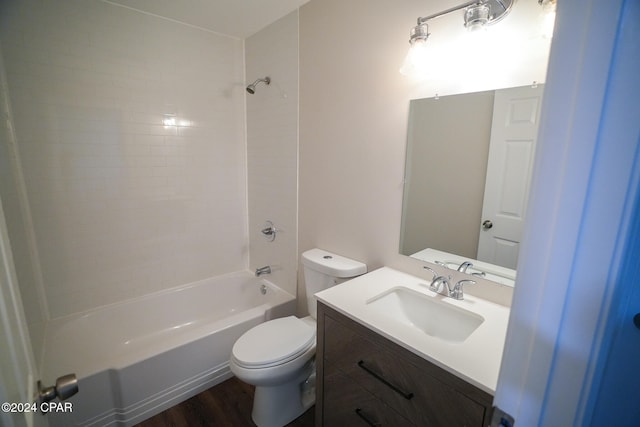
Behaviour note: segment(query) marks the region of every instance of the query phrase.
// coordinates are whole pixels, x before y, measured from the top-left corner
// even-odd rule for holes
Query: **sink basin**
[[[451,342],[464,342],[484,321],[483,317],[474,313],[405,287],[394,287],[370,299],[365,303],[370,307],[391,320],[417,329],[430,336]]]

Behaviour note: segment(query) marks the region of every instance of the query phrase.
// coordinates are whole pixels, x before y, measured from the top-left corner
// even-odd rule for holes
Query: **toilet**
[[[313,383],[315,371],[314,357],[316,348],[316,301],[314,294],[349,279],[366,273],[367,268],[365,264],[319,249],[311,249],[302,254],[308,308],[310,316],[299,318],[292,316],[271,320],[256,326],[242,335],[233,346],[230,364],[231,371],[242,381],[255,386],[255,390],[252,418],[258,427],[281,427],[298,417],[315,403],[315,389]]]

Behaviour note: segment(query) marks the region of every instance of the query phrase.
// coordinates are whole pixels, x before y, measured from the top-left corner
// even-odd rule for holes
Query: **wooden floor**
[[[251,419],[251,412],[253,399],[254,387],[246,384],[234,377],[201,393],[137,425],[136,427],[187,427],[210,426],[231,427],[256,426]],[[314,427],[314,406],[300,417],[286,427]]]

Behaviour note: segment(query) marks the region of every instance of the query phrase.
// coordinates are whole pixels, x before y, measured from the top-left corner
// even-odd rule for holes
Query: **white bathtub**
[[[50,415],[50,426],[95,426],[114,425],[131,426],[231,377],[228,362],[232,346],[238,337],[252,327],[269,319],[295,314],[295,298],[267,281],[253,277],[251,273],[244,271],[200,281],[180,287],[51,321],[47,326],[42,377],[45,384],[54,384],[56,377],[73,372],[79,377],[79,393],[68,400],[73,403],[73,413]],[[261,289],[264,284],[267,294],[262,294]]]

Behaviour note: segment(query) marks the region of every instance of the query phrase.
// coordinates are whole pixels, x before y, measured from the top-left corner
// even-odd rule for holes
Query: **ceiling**
[[[246,38],[298,8],[310,0],[160,0],[102,0],[108,3],[178,21],[207,30],[242,39]]]

